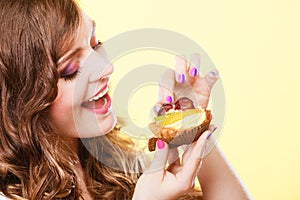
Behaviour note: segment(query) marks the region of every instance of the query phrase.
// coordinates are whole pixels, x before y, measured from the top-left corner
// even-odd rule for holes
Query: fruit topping
[[[175,110],[184,110],[182,111],[189,109],[194,109],[195,107],[193,103],[193,101],[186,97],[182,97],[178,99],[175,103]]]
[[[166,104],[163,104],[158,112],[158,116],[159,116],[163,115],[171,109],[173,109],[173,105],[169,103],[164,103]]]

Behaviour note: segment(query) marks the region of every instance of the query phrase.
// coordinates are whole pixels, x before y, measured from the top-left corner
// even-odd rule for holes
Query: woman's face
[[[93,21],[88,18],[85,14],[82,14],[82,22],[78,31],[78,36],[74,45],[67,54],[60,59],[58,70],[61,77],[58,83],[58,96],[50,108],[51,119],[62,134],[68,137],[77,138],[88,138],[103,135],[109,132],[116,125],[116,118],[111,106],[112,105],[110,97],[108,94],[108,87],[110,75],[112,74],[114,67],[110,62],[104,49],[97,41],[95,33],[95,25]]]

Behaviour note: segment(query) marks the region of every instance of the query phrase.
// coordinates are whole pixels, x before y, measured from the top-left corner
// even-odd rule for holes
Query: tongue
[[[105,97],[103,97],[95,101],[87,102],[83,103],[83,106],[87,108],[94,109],[99,109],[103,107],[106,103],[106,101]]]

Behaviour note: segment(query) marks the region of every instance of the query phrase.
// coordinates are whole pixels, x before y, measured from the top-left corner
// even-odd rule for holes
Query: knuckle
[[[191,180],[190,182],[186,182],[183,187],[182,189],[184,193],[185,192],[186,192],[192,189],[193,188],[193,184]]]
[[[198,157],[191,157],[187,159],[189,159],[191,163],[193,163],[198,166],[201,162],[202,160],[202,158],[197,156]]]
[[[202,158],[200,157],[198,158],[197,159],[196,157],[195,162],[197,166],[202,162]]]
[[[185,192],[191,190],[194,186],[194,181],[189,178],[185,178],[182,180],[180,186],[181,184],[180,190],[181,188],[182,192]]]

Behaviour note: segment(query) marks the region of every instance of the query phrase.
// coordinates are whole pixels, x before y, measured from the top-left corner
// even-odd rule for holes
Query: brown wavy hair
[[[57,70],[57,62],[71,47],[76,37],[76,32],[80,23],[80,9],[72,0],[18,0],[14,1],[0,0],[0,85],[1,102],[0,129],[0,189],[3,194],[11,198],[20,199],[77,199],[81,198],[81,192],[78,188],[74,171],[74,160],[78,160],[77,156],[72,154],[64,142],[65,138],[61,137],[49,120],[49,107],[56,97],[58,89],[57,85],[59,77]],[[89,191],[94,198],[130,198],[137,178],[137,174],[128,175],[127,170],[120,171],[111,168],[101,163],[87,151],[80,141],[80,159],[82,163]],[[107,147],[106,153],[123,155],[128,149],[132,149],[130,141],[121,138],[115,130],[106,137],[112,141],[123,144]],[[103,144],[103,137],[99,137],[87,142],[88,145],[98,146]],[[126,162],[124,168],[132,167],[134,162]],[[112,158],[120,158],[117,155]]]
[[[136,182],[143,167],[139,152],[135,150],[134,143],[120,134],[117,127],[106,136],[90,139],[79,140],[79,156],[72,152],[67,145],[66,139],[61,136],[49,119],[49,112],[51,104],[57,96],[59,75],[57,71],[57,62],[73,46],[81,19],[81,10],[73,0],[0,0],[0,108],[0,191],[6,196],[13,199],[82,199],[82,192],[79,188],[74,170],[75,162],[80,162],[83,168],[88,192],[96,199],[131,199]],[[91,148],[94,152],[87,150]]]

